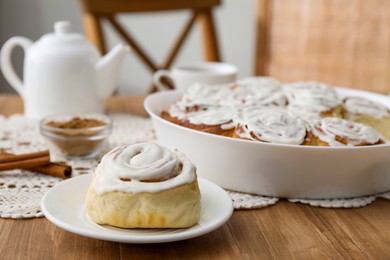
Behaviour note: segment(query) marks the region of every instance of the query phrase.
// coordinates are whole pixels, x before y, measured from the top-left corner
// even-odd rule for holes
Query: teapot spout
[[[117,79],[123,59],[129,51],[129,47],[119,44],[114,47],[111,51],[104,56],[95,64],[96,76],[97,91],[98,95],[101,100],[108,98],[113,92],[115,90]]]

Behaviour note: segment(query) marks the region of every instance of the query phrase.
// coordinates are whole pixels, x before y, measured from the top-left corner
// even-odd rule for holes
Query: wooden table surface
[[[319,259],[390,259],[390,200],[378,199],[373,203],[363,208],[341,209],[330,209],[314,207],[297,203],[291,203],[283,200],[272,206],[255,210],[236,210],[228,222],[220,228],[203,236],[183,241],[159,244],[125,244],[98,240],[77,235],[63,230],[57,227],[45,218],[19,220],[7,219],[0,219],[0,259],[138,259],[149,258],[186,259],[190,258],[205,259]],[[142,97],[120,97],[112,97],[106,104],[107,110],[111,112],[133,112],[139,115],[145,115],[142,106]],[[9,115],[16,112],[22,112],[22,102],[18,97],[12,96],[0,95],[0,114]]]

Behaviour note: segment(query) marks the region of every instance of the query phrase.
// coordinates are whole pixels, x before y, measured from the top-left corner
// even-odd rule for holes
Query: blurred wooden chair
[[[316,80],[336,85],[368,90],[381,93],[390,93],[390,1],[374,0],[369,1],[363,0],[298,0],[294,1],[272,0],[256,0],[257,37],[254,75],[271,75],[283,81],[310,80]]]
[[[114,30],[129,44],[140,59],[152,73],[160,69],[168,69],[173,63],[178,53],[195,22],[198,22],[202,30],[204,54],[205,61],[220,61],[220,53],[213,15],[213,8],[220,5],[220,0],[187,0],[183,1],[179,0],[86,0],[79,0],[83,13],[83,20],[85,32],[88,39],[97,46],[101,53],[106,53],[106,44],[102,27],[102,20],[107,20]],[[190,10],[192,14],[177,39],[161,66],[155,63],[144,49],[141,44],[137,42],[130,32],[121,25],[116,18],[116,14],[127,14],[147,12],[153,12],[172,11],[175,10]],[[156,89],[152,86],[148,92],[154,92]]]

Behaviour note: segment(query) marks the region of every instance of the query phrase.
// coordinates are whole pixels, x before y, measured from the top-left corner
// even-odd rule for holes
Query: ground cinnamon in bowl
[[[60,149],[64,154],[66,156],[72,158],[87,158],[96,157],[105,145],[107,138],[111,132],[112,126],[111,121],[106,115],[97,115],[67,116],[50,116],[43,119],[40,123],[40,128],[41,134],[51,141],[53,145]]]
[[[81,129],[95,127],[99,126],[106,125],[106,123],[97,119],[91,118],[86,118],[74,117],[67,121],[50,121],[45,124],[52,127],[54,127],[64,129]]]

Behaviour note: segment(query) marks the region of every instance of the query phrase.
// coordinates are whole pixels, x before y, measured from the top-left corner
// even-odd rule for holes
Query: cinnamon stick
[[[4,151],[1,151],[0,154],[5,155],[0,157],[0,163],[10,162],[23,160],[41,157],[50,156],[49,151],[50,150],[43,150],[45,151],[40,151],[36,152],[21,154],[15,155],[17,154],[8,153]]]
[[[17,155],[1,151],[0,150],[0,166],[3,165],[4,167],[4,161],[10,168],[10,162],[14,164],[12,169],[23,169],[31,171],[49,175],[64,178],[68,178],[72,175],[72,170],[71,166],[61,163],[54,163],[49,161],[45,161],[45,164],[41,164],[37,166],[32,166],[30,158],[30,164],[21,164],[23,159],[36,156],[43,156],[44,159],[49,153],[49,151],[45,151],[33,153]],[[14,161],[18,159],[22,159],[22,161]]]
[[[72,173],[72,167],[69,165],[64,164],[60,163],[52,163],[54,162],[51,163],[43,166],[33,167],[35,168],[26,169],[28,170],[45,174],[53,176],[60,177],[64,179],[71,177]]]
[[[49,152],[50,151],[46,150],[45,151],[23,154],[18,155],[10,154],[6,156],[0,157],[0,171],[5,170],[20,169],[24,169],[31,168],[48,164],[50,163],[50,157]]]

